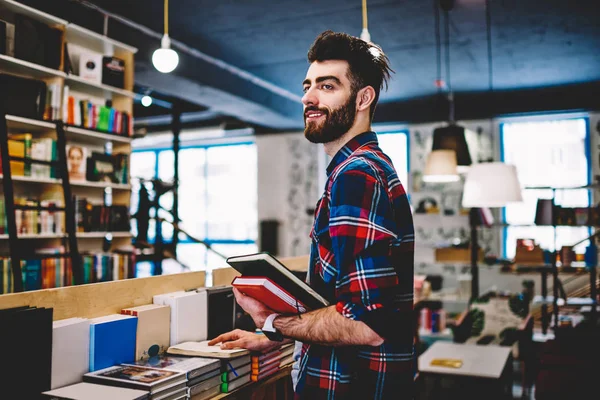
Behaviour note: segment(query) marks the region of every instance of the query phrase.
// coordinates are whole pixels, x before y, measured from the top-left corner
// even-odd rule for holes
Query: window
[[[408,181],[407,181],[409,165],[408,152],[408,131],[403,130],[399,131],[382,132],[378,133],[378,139],[379,145],[383,152],[390,157],[400,180],[406,190],[408,190]]]
[[[258,223],[257,206],[257,155],[255,143],[243,142],[234,144],[198,145],[186,147],[184,142],[179,154],[179,217],[182,221],[180,227],[195,238],[204,241],[217,252],[227,257],[257,251],[257,227]],[[168,182],[173,180],[174,152],[168,148],[161,150],[135,150],[132,155],[132,212],[137,211],[137,202],[140,185],[136,178],[151,179],[155,177]],[[180,234],[177,250],[179,262],[193,270],[207,270],[207,281],[210,282],[213,269],[227,266],[223,258],[207,249],[203,244],[195,242],[184,234]],[[160,197],[160,205],[169,211],[173,207],[173,195],[168,193]],[[173,230],[171,225],[164,223],[163,234],[165,241],[172,240]],[[137,272],[147,276],[151,270],[148,265],[140,265]],[[150,224],[149,240],[154,241],[154,225]],[[164,273],[178,272],[169,268],[165,268]]]
[[[500,124],[502,161],[516,165],[521,185],[525,187],[576,187],[588,184],[590,180],[589,142],[588,120],[582,118],[536,122],[518,122]],[[551,251],[576,242],[588,236],[591,231],[586,227],[517,226],[505,228],[504,254],[509,260],[515,256],[517,238],[532,238],[544,249]],[[510,205],[505,208],[504,215],[507,224],[526,225],[533,225],[538,198],[552,198],[553,190],[543,190],[532,189],[523,191],[524,203]],[[555,203],[567,207],[589,207],[591,193],[587,190],[555,190]],[[582,252],[587,243],[583,243],[574,250]]]

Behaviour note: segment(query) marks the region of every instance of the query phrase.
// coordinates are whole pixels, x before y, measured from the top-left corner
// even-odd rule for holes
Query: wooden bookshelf
[[[40,80],[58,90],[56,112],[52,119],[66,120],[67,96],[73,96],[77,105],[79,100],[88,100],[97,105],[109,104],[115,110],[133,116],[134,92],[134,57],[136,48],[62,19],[12,0],[0,0],[0,19],[14,24],[16,14],[22,14],[61,32],[62,42],[59,49],[61,58],[60,65],[55,69],[6,55],[0,54],[0,73]],[[59,200],[58,193],[62,187],[63,202],[70,202],[73,196],[85,197],[94,204],[102,204],[106,195],[112,194],[112,204],[129,206],[131,193],[129,178],[123,183],[77,181],[29,176],[12,176],[11,181],[0,173],[0,197],[6,197],[5,193],[14,196]],[[33,140],[40,138],[54,138],[58,146],[77,145],[87,149],[87,156],[93,152],[103,152],[110,147],[112,154],[131,154],[132,134],[119,134],[81,127],[61,125],[54,120],[39,120],[16,115],[7,115],[6,120],[7,135],[30,133]],[[114,56],[125,61],[124,87],[117,87],[84,79],[65,68],[65,48],[69,44],[78,45],[81,51],[93,52],[103,56]],[[41,246],[46,247],[69,243],[69,253],[79,254],[78,247],[91,251],[101,252],[107,232],[92,232],[78,233],[67,226],[65,234],[36,234],[18,235],[15,241],[5,234],[0,236],[0,254],[13,254],[6,250],[17,244],[21,246],[31,246],[32,251]],[[110,232],[112,249],[130,248],[132,236],[131,232]],[[60,148],[57,155],[60,165],[68,165]],[[73,207],[65,207],[66,217],[74,220]],[[23,238],[40,240],[20,242]],[[66,177],[66,170],[61,172],[58,176]],[[28,254],[21,248],[18,253]],[[76,72],[78,64],[73,63]],[[70,52],[71,62],[74,55]]]

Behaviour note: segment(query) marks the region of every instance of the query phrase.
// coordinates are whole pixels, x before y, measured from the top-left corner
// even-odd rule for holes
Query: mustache
[[[307,116],[308,112],[314,111],[318,111],[322,112],[326,117],[329,113],[328,109],[316,107],[317,106],[307,106],[307,107],[304,112],[305,119]]]

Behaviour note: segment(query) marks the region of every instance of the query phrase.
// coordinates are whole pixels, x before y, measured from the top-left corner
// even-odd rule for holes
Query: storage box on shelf
[[[7,120],[0,129],[0,155],[3,159],[0,169],[1,192],[6,204],[0,204],[0,256],[24,260],[34,255],[38,249],[68,247],[64,255],[74,266],[72,283],[83,283],[83,274],[80,254],[94,255],[109,250],[127,249],[131,241],[128,226],[123,228],[123,210],[128,210],[130,201],[129,162],[133,132],[133,77],[135,48],[12,0],[0,0],[0,27],[10,34],[4,54],[0,54],[0,78],[4,90],[0,95],[0,111]],[[104,230],[77,227],[74,198],[87,200],[89,204],[106,206],[89,209],[102,213],[94,216]],[[66,222],[59,227],[47,222],[47,210],[18,210],[14,200],[22,197],[34,200],[40,206],[52,202],[63,207],[60,211],[52,209],[55,214],[61,212]],[[22,290],[21,273],[18,263],[12,263],[13,290]],[[122,205],[119,211],[119,230],[113,231],[113,211]],[[86,68],[86,57],[100,60],[93,69]],[[44,52],[32,52],[28,45],[43,48]],[[36,95],[42,99],[38,107],[35,103]],[[18,92],[20,96],[9,96],[11,92]]]

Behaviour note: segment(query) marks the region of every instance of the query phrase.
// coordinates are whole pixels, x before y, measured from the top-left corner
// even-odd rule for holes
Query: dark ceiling
[[[164,95],[178,97],[220,115],[228,115],[257,125],[278,129],[301,128],[301,83],[307,68],[306,52],[315,37],[326,28],[359,36],[362,26],[360,0],[299,1],[241,0],[171,0],[170,5],[170,37],[225,64],[218,66],[213,60],[205,61],[179,50],[181,61],[174,73],[164,76],[151,67],[151,52],[160,45],[158,40],[115,21],[109,23],[109,36],[140,48],[136,58],[136,82],[142,87],[151,87]],[[458,118],[487,116],[500,113],[590,108],[598,107],[597,95],[600,83],[600,8],[595,0],[490,0],[491,41],[493,94],[489,90],[488,46],[486,24],[486,0],[458,0],[449,14],[451,86],[456,93],[456,112]],[[435,0],[369,0],[368,5],[369,30],[372,38],[387,53],[396,72],[387,93],[382,94],[376,121],[420,121],[442,119],[445,114],[445,103],[436,96],[437,59],[435,28]],[[143,25],[158,33],[162,32],[163,0],[91,0],[95,5]],[[97,31],[101,30],[103,20],[100,14],[73,0],[23,0],[23,2]],[[443,46],[444,19],[442,14],[440,21]]]

